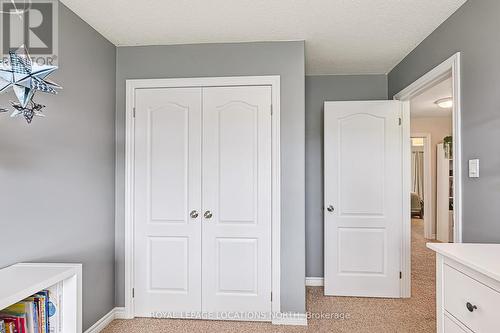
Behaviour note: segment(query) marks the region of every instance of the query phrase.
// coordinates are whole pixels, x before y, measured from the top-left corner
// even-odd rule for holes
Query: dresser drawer
[[[462,327],[453,320],[446,315],[445,314],[443,323],[444,325],[444,333],[469,333],[472,332],[467,329]]]
[[[484,332],[484,333],[497,331],[500,326],[500,314],[499,310],[500,302],[500,293],[445,264],[443,268],[443,292],[444,296],[443,303],[445,309],[452,315],[473,331],[477,333]]]

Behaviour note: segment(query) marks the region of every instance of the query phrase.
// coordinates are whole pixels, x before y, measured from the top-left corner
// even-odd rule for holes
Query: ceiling
[[[452,82],[451,77],[430,88],[411,100],[410,111],[412,118],[443,117],[452,117],[452,108],[448,109],[444,109],[439,107],[435,104],[436,101],[443,98],[447,98],[452,96]]]
[[[310,75],[327,74],[386,74],[415,47],[463,4],[467,0],[139,0],[61,0],[64,4],[117,46],[185,44],[192,43],[306,40],[306,73]]]

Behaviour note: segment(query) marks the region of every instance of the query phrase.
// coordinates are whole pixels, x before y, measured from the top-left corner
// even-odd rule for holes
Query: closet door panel
[[[253,86],[251,87],[223,87],[203,88],[203,213],[203,300],[202,309],[216,314],[227,311],[238,311],[247,312],[256,311],[269,313],[271,309],[271,88],[267,86]]]
[[[200,211],[201,207],[201,88],[164,88],[160,89],[136,89],[135,144],[135,212],[134,216],[135,234],[135,300],[135,315],[148,317],[158,313],[168,313],[173,316],[183,317],[182,311],[201,311],[201,216],[190,217],[190,211]]]
[[[257,210],[256,203],[257,195],[256,191],[257,161],[258,109],[240,102],[223,106],[219,111],[218,120],[219,132],[218,143],[219,193],[219,223],[255,223],[256,219],[255,214]]]

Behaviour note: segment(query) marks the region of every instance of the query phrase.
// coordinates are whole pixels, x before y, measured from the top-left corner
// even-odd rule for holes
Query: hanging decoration
[[[0,67],[0,92],[4,92],[11,88],[13,88],[19,103],[11,102],[14,111],[10,117],[14,117],[22,115],[29,125],[34,116],[43,116],[40,110],[46,106],[37,103],[33,101],[34,96],[37,91],[53,94],[57,94],[56,89],[61,89],[62,87],[46,78],[58,68],[57,66],[45,65],[40,65],[33,63],[29,54],[24,44],[18,50],[9,52],[10,64],[3,63]],[[9,112],[4,108],[0,108],[0,112]]]
[[[23,116],[29,125],[34,117],[35,116],[44,117],[46,116],[41,113],[41,109],[45,107],[45,106],[34,102],[31,100],[28,106],[24,107],[20,104],[11,102],[13,107],[15,110],[11,115],[11,117]]]

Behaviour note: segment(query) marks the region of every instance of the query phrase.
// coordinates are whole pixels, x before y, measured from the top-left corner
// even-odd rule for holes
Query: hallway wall
[[[432,210],[433,219],[432,234],[435,235],[436,233],[437,189],[436,185],[437,181],[436,175],[437,169],[437,144],[442,143],[444,137],[452,135],[452,119],[449,117],[428,117],[424,118],[411,118],[411,133],[431,133],[431,151],[430,155],[431,161],[431,183],[433,199]],[[427,207],[424,202],[424,209]]]

